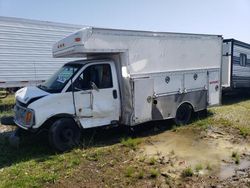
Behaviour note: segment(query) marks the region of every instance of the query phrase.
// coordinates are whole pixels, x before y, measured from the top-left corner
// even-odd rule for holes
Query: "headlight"
[[[14,109],[15,113],[14,121],[19,125],[24,126],[22,127],[26,127],[28,128],[35,124],[35,114],[33,110],[28,108],[26,108],[16,105]]]

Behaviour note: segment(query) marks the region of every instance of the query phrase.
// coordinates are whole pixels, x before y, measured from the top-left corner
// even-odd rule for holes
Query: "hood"
[[[38,88],[38,87],[33,86],[31,87],[25,87],[21,89],[18,90],[15,95],[15,98],[21,102],[22,103],[27,104],[31,99],[38,98],[48,95],[49,95],[49,93]]]

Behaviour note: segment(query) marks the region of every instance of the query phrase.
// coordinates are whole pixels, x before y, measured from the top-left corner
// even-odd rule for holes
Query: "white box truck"
[[[186,124],[190,119],[192,112],[197,112],[205,109],[209,106],[220,104],[221,89],[220,84],[220,74],[222,55],[222,37],[217,35],[189,34],[120,30],[86,27],[56,43],[53,47],[53,57],[58,58],[82,58],[82,60],[68,62],[49,79],[37,87],[26,87],[16,91],[16,100],[14,121],[21,129],[30,130],[49,129],[49,138],[51,143],[57,150],[64,151],[70,149],[80,141],[80,129],[84,129],[109,125],[123,125],[132,126],[150,121],[174,118],[177,124]]]

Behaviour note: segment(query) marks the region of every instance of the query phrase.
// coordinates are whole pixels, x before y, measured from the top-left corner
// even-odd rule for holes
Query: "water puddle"
[[[186,164],[183,166],[190,166],[194,168],[198,164],[202,164],[204,168],[204,166],[208,166],[219,173],[221,178],[223,179],[233,175],[235,172],[235,168],[241,169],[250,166],[250,161],[242,160],[239,165],[232,164],[232,152],[245,153],[250,152],[250,147],[248,143],[241,144],[231,143],[232,138],[228,135],[224,135],[220,133],[207,132],[206,136],[202,136],[200,132],[196,132],[191,129],[185,129],[177,132],[168,131],[152,137],[149,143],[145,144],[142,150],[142,154],[150,157],[155,156],[168,156],[174,155],[178,157],[177,164]]]
[[[219,175],[220,179],[226,179],[230,177],[231,177],[236,174],[240,174],[242,175],[246,174],[246,169],[249,169],[250,167],[250,160],[242,160],[241,159],[240,164],[236,165],[238,164],[233,164],[221,165],[221,167]]]

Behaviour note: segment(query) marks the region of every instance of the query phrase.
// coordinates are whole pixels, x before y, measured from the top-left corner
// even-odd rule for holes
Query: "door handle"
[[[117,90],[113,90],[113,98],[116,99],[117,99]]]

